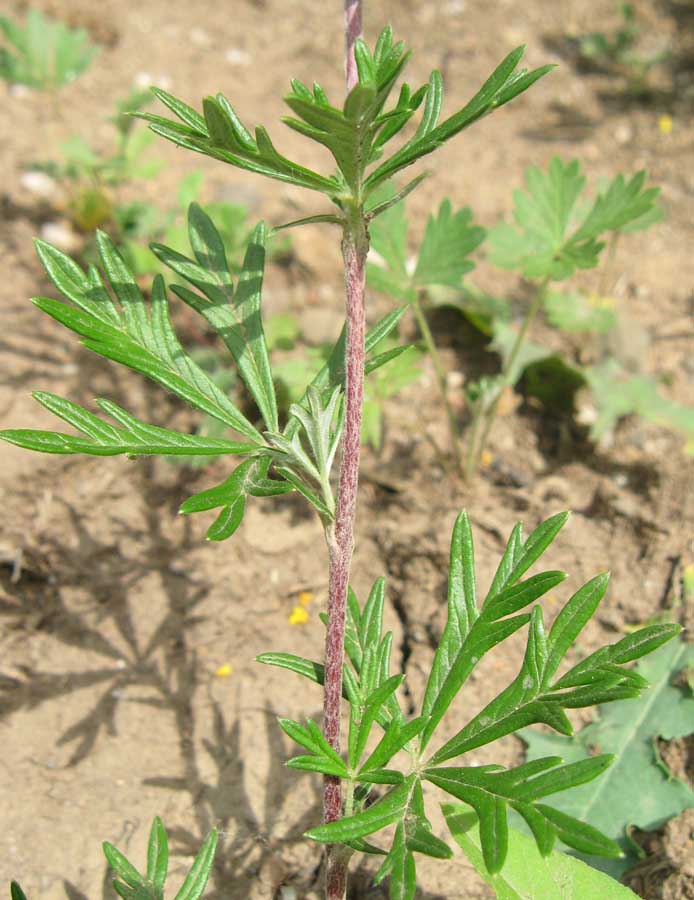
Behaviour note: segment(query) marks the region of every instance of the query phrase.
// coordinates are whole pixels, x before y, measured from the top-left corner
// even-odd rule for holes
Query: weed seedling
[[[29,9],[23,26],[3,16],[0,17],[0,29],[11,49],[6,47],[0,48],[0,77],[9,82],[55,93],[59,89],[72,81],[85,71],[98,51],[90,44],[87,33],[81,29],[72,29],[43,15],[39,10]]]
[[[520,524],[513,528],[489,590],[478,597],[471,523],[466,513],[458,515],[451,541],[447,623],[435,654],[421,707],[414,718],[404,715],[396,693],[405,676],[390,670],[392,635],[382,630],[386,585],[378,579],[363,606],[349,588],[357,493],[365,375],[399,357],[403,348],[374,350],[393,330],[405,309],[395,310],[366,332],[364,294],[370,224],[420,183],[421,174],[388,200],[377,193],[386,181],[527,89],[552,68],[518,69],[524,48],[510,51],[464,108],[441,120],[443,93],[439,72],[414,91],[404,83],[394,104],[389,97],[410,56],[386,27],[372,50],[360,37],[360,3],[347,0],[347,98],[334,106],[322,88],[293,81],[286,101],[292,113],[285,124],[331,150],[337,170],[323,175],[281,155],[263,126],[249,132],[224,95],[204,98],[201,113],[160,89],[155,93],[175,118],[143,113],[152,130],[173,142],[236,167],[310,190],[333,203],[332,211],[308,217],[301,224],[325,222],[339,229],[345,265],[346,327],[326,362],[284,419],[280,417],[261,311],[266,230],[262,222],[253,229],[239,276],[231,272],[224,244],[210,217],[195,203],[189,210],[190,256],[156,243],[151,249],[173,273],[172,293],[203,316],[225,344],[258,410],[257,421],[242,412],[180,345],[170,324],[165,280],[157,275],[148,301],[107,235],[97,236],[102,271],[82,269],[64,254],[39,241],[39,257],[64,300],[38,298],[37,306],[80,336],[85,346],[148,377],[228,428],[224,438],[182,433],[144,422],[107,399],[96,400],[103,417],[54,394],[39,391],[35,399],[81,434],[24,429],[3,432],[5,440],[30,449],[59,454],[233,456],[243,459],[222,483],[191,496],[181,507],[183,514],[217,512],[207,538],[221,542],[239,529],[248,499],[297,492],[316,510],[324,528],[328,551],[329,591],[324,662],[271,651],[260,662],[290,669],[324,688],[324,722],[280,720],[282,730],[303,749],[288,765],[324,777],[324,820],[306,834],[326,846],[326,900],[346,898],[348,862],[355,852],[382,857],[376,880],[389,879],[391,900],[412,900],[416,890],[415,852],[446,860],[451,849],[431,828],[422,787],[432,785],[475,811],[483,862],[491,874],[502,871],[510,844],[509,809],[524,818],[541,856],[548,857],[556,839],[573,848],[610,857],[620,854],[620,846],[590,825],[558,811],[544,800],[599,777],[614,760],[603,753],[567,765],[555,755],[514,766],[474,765],[466,754],[538,721],[565,735],[572,731],[566,710],[639,696],[647,682],[626,665],[671,639],[680,628],[663,623],[642,628],[580,661],[564,659],[606,591],[607,575],[599,575],[572,594],[548,631],[537,601],[566,578],[562,571],[548,571],[524,577],[558,535],[568,515],[553,515],[524,538]],[[482,657],[521,629],[526,635],[526,653],[517,677],[467,722],[456,698]],[[132,900],[161,896],[160,836],[156,836],[145,879],[109,846],[107,856],[120,877],[119,894]],[[616,897],[617,884],[604,876],[592,898]],[[391,142],[420,110],[417,125],[395,150]],[[350,714],[345,746],[340,735],[344,699]],[[455,710],[456,726],[443,737],[439,727]],[[214,837],[202,851],[207,873]],[[459,840],[464,831],[455,819],[450,828]],[[178,897],[199,897],[197,886]],[[331,475],[339,458],[337,484]]]
[[[609,296],[618,244],[626,236],[660,222],[664,213],[657,201],[658,188],[647,187],[645,171],[628,178],[620,175],[602,186],[592,201],[585,193],[585,179],[577,161],[566,163],[555,157],[546,172],[531,166],[526,173],[526,190],[514,192],[514,225],[503,223],[491,229],[486,237],[491,263],[520,275],[533,291],[517,328],[512,323],[512,309],[508,300],[488,295],[465,278],[475,267],[469,255],[485,241],[485,230],[474,224],[468,207],[454,213],[450,201],[443,202],[437,216],[430,216],[415,263],[406,265],[408,225],[402,203],[392,208],[372,225],[372,244],[378,255],[367,267],[369,284],[397,300],[410,304],[433,363],[446,412],[455,456],[466,478],[473,478],[487,445],[502,396],[525,375],[527,390],[549,405],[572,406],[572,395],[584,387],[589,390],[593,411],[589,436],[598,442],[611,432],[620,418],[631,413],[684,434],[691,441],[694,436],[694,410],[664,397],[655,380],[630,369],[611,352],[608,335],[620,325],[614,300]],[[465,385],[471,420],[463,455],[458,422],[449,399],[446,374],[427,319],[427,310],[439,306],[453,306],[490,340],[490,348],[501,356],[501,374]],[[540,314],[550,326],[575,341],[582,335],[589,340],[579,347],[581,362],[530,341],[533,325]],[[605,256],[594,293],[558,290],[554,284],[570,279],[579,270],[595,270]]]

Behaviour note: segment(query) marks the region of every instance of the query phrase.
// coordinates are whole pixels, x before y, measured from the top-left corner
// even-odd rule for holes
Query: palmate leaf
[[[670,428],[684,435],[690,445],[694,447],[694,408],[677,402],[663,395],[657,383],[653,378],[629,373],[615,360],[609,360],[603,363],[587,368],[585,374],[598,415],[591,426],[591,438],[599,440],[612,431],[623,417],[635,414],[662,427]]]
[[[362,205],[379,185],[435,149],[486,114],[521,94],[554,66],[545,66],[533,71],[516,70],[525,50],[521,46],[508,55],[465,107],[439,124],[443,95],[441,74],[433,71],[427,84],[414,91],[405,83],[393,108],[385,109],[387,100],[410,55],[401,42],[394,43],[390,26],[381,33],[373,51],[359,38],[354,47],[359,79],[341,108],[331,105],[323,89],[315,84],[312,90],[297,80],[292,81],[292,89],[285,99],[294,115],[283,120],[288,126],[329,149],[339,170],[335,176],[324,176],[303,167],[278,153],[264,128],[258,127],[252,136],[222,93],[204,99],[202,114],[164,91],[155,90],[155,94],[177,119],[140,112],[153,131],[180,146],[199,152],[246,170],[327,194],[342,211],[354,197]],[[365,176],[368,167],[378,162],[387,143],[394,138],[423,105],[421,118],[413,136],[399,150]]]
[[[600,776],[613,761],[611,755],[600,755],[562,766],[560,757],[546,757],[506,770],[497,771],[488,766],[468,768],[450,768],[438,767],[425,770],[424,778],[474,808],[479,820],[481,845],[486,866],[492,874],[500,871],[505,861],[508,849],[508,830],[507,809],[512,806],[531,823],[545,853],[550,852],[557,829],[561,828],[562,839],[571,846],[584,850],[589,846],[594,854],[613,857],[622,855],[619,846],[593,828],[568,817],[557,819],[552,810],[537,801],[547,796],[568,790],[591,781]]]
[[[445,286],[458,289],[462,286],[462,277],[476,267],[469,255],[484,241],[485,229],[471,224],[472,212],[467,206],[454,213],[449,200],[443,200],[436,216],[429,217],[417,260],[407,264],[407,222],[403,203],[398,203],[373,222],[370,228],[371,244],[382,262],[370,261],[367,265],[367,278],[372,287],[401,301],[412,302],[419,290]],[[394,191],[389,185],[387,190],[379,192],[379,196],[387,197]]]
[[[480,820],[484,864],[489,872],[500,871],[509,847],[508,810],[525,819],[541,856],[549,855],[557,838],[576,851],[613,859],[622,854],[612,835],[605,836],[594,824],[542,801],[578,789],[602,775],[614,758],[610,753],[585,753],[565,761],[556,753],[514,767],[445,765],[449,760],[538,721],[566,735],[572,730],[564,710],[638,696],[649,684],[627,665],[663,645],[681,630],[677,625],[649,625],[598,651],[556,677],[564,658],[595,611],[607,587],[607,575],[594,577],[571,596],[546,634],[539,605],[529,614],[515,615],[561,583],[567,576],[555,570],[523,577],[549,547],[567,520],[566,512],[549,517],[524,540],[520,523],[513,528],[483,603],[478,600],[471,524],[464,511],[455,522],[451,544],[447,624],[435,657],[420,716],[407,721],[393,694],[402,679],[389,673],[391,635],[383,635],[384,581],[377,580],[363,609],[352,591],[348,592],[343,693],[351,708],[346,763],[324,750],[317,736],[293,722],[291,734],[313,755],[292,760],[293,767],[337,775],[352,783],[353,813],[338,821],[311,829],[306,836],[324,843],[343,843],[358,851],[379,852],[363,839],[392,826],[392,840],[375,880],[390,879],[390,900],[412,900],[416,882],[415,852],[446,858],[451,850],[433,833],[424,808],[422,785],[424,779],[474,808]],[[526,652],[520,672],[514,681],[428,759],[423,755],[437,725],[481,656],[525,624],[529,624]],[[287,668],[320,684],[325,676],[322,665],[287,654],[263,654],[260,661]],[[365,750],[374,721],[384,732],[371,751]],[[382,797],[368,805],[372,784],[392,785]],[[392,759],[402,750],[413,758],[405,774]]]
[[[534,840],[514,829],[509,829],[508,854],[502,872],[494,875],[486,866],[482,852],[480,834],[475,814],[466,807],[448,803],[442,805],[447,824],[454,838],[482,877],[494,890],[499,900],[525,900],[530,897],[546,900],[566,900],[570,898],[599,898],[603,900],[635,900],[637,895],[613,879],[570,855],[555,851],[544,855],[540,853]]]
[[[577,268],[595,268],[604,243],[599,239],[609,232],[625,230],[637,223],[651,222],[659,189],[644,187],[647,176],[643,170],[627,180],[620,174],[602,190],[581,221],[575,221],[579,198],[586,183],[577,160],[566,164],[556,156],[551,162],[547,173],[531,166],[526,173],[526,191],[514,191],[514,212],[515,226],[503,222],[491,231],[489,237],[492,249],[492,261],[503,268],[515,269],[528,278],[562,280],[573,274]]]
[[[649,692],[640,704],[613,704],[598,708],[594,721],[580,730],[574,738],[543,734],[530,728],[519,735],[528,744],[528,758],[532,760],[549,753],[559,753],[568,761],[580,760],[597,749],[615,755],[615,761],[596,787],[577,789],[555,799],[558,812],[588,820],[622,845],[628,855],[631,845],[625,838],[627,829],[633,825],[648,831],[694,804],[694,793],[689,785],[665,771],[663,762],[658,758],[656,739],[671,740],[689,734],[694,716],[694,699],[675,683],[678,674],[694,663],[694,650],[680,640],[672,642],[641,662],[631,674],[652,684]],[[663,629],[670,633],[676,626],[656,625],[630,634],[611,647],[599,650],[574,667],[558,683],[562,688],[589,682],[598,668],[608,669],[644,655],[662,643]],[[628,859],[623,862],[609,863],[602,866],[616,876],[631,864]],[[633,790],[634,772],[638,772],[638,791]]]
[[[463,512],[456,521],[451,546],[451,564],[449,572],[448,618],[440,644],[435,655],[423,703],[423,712],[430,717],[421,737],[422,749],[427,745],[437,725],[484,653],[529,622],[530,616],[526,614],[509,618],[504,617],[535,601],[563,578],[563,573],[545,573],[550,577],[522,582],[517,596],[502,593],[514,588],[519,580],[550,544],[566,521],[568,513],[558,514],[545,521],[523,542],[519,525],[512,533],[499,568],[484,602],[481,616],[477,607],[474,568],[474,555],[470,521]]]
[[[432,285],[442,285],[455,288],[460,287],[463,276],[474,268],[474,264],[468,257],[483,241],[486,233],[484,229],[478,226],[471,225],[472,212],[468,206],[454,213],[449,199],[441,203],[437,216],[429,217],[413,277],[413,285],[424,287]]]

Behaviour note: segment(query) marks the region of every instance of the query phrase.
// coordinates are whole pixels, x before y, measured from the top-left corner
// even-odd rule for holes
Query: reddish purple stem
[[[347,94],[354,87],[358,80],[357,70],[354,55],[354,45],[357,38],[361,36],[362,28],[361,0],[345,0],[344,6],[345,22],[345,64],[346,86]]]
[[[340,735],[346,604],[353,547],[360,457],[365,355],[365,271],[368,241],[361,210],[355,211],[355,216],[345,230],[342,246],[346,295],[345,398],[345,413],[340,471],[334,524],[328,534],[330,572],[329,577],[328,617],[325,650],[324,700],[324,735],[333,748],[340,753]],[[348,93],[359,80],[353,52],[355,41],[361,34],[361,0],[345,0],[345,53],[346,89]],[[347,867],[351,851],[341,845],[330,845],[327,852],[326,900],[345,900],[347,885]],[[324,780],[324,819],[326,823],[337,821],[342,815],[342,789],[339,777],[326,776]]]
[[[324,733],[331,746],[340,752],[340,731],[346,602],[353,549],[360,454],[364,376],[365,292],[365,264],[368,247],[365,233],[360,238],[347,233],[343,241],[347,311],[345,413],[342,453],[334,527],[329,537],[330,572],[329,583],[328,619],[325,654],[324,702]],[[328,854],[326,889],[327,900],[342,900],[346,894],[347,859],[338,847],[330,847]],[[324,783],[324,820],[331,823],[342,816],[342,794],[340,778],[326,776]]]

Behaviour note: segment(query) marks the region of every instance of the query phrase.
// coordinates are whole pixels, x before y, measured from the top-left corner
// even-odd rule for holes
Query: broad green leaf
[[[638,664],[637,672],[651,682],[651,687],[639,702],[619,703],[599,708],[596,722],[583,728],[573,739],[526,730],[520,735],[528,745],[528,759],[557,752],[569,762],[585,757],[596,748],[615,755],[615,762],[595,786],[578,788],[556,798],[553,803],[562,812],[588,822],[628,849],[628,844],[624,842],[625,829],[632,825],[648,831],[694,804],[694,792],[678,778],[664,774],[655,744],[657,737],[667,740],[688,735],[694,720],[694,699],[673,684],[678,672],[694,663],[693,649],[679,640],[671,643]],[[610,863],[609,871],[616,874],[630,865],[626,863]],[[634,791],[634,773],[638,773],[638,790]]]
[[[485,881],[492,886],[499,900],[526,900],[531,897],[543,900],[635,900],[636,895],[613,879],[572,856],[555,851],[545,858],[539,852],[534,840],[513,829],[509,830],[507,857],[502,871],[497,874],[491,873],[485,863],[481,849],[479,829],[475,817],[468,808],[445,803],[442,807],[452,835]]]
[[[468,257],[484,240],[485,232],[482,227],[471,225],[472,213],[469,207],[462,208],[454,214],[450,200],[444,200],[441,204],[437,216],[429,216],[412,281],[415,286],[443,285],[455,288],[459,287],[464,274],[475,268],[474,264]]]
[[[587,368],[585,374],[597,412],[597,417],[591,427],[591,437],[598,441],[614,429],[621,418],[628,415],[636,414],[656,424],[682,433],[690,443],[694,438],[694,408],[674,401],[662,394],[655,379],[645,376],[632,374],[623,369],[617,361],[609,360],[601,364]]]
[[[593,294],[586,294],[578,291],[568,292],[548,291],[544,298],[544,307],[547,318],[551,325],[569,333],[585,333],[606,334],[614,328],[617,322],[617,318],[614,301],[607,297],[599,297]]]
[[[600,240],[607,232],[625,229],[630,223],[651,218],[659,190],[654,188],[644,189],[646,173],[641,171],[628,180],[619,175],[600,193],[587,213],[579,214],[579,198],[586,183],[577,160],[565,164],[558,156],[551,160],[547,173],[531,166],[526,173],[526,191],[514,191],[514,226],[502,223],[490,232],[493,262],[503,268],[515,269],[528,278],[562,280],[573,274],[575,270],[595,267],[604,244]]]

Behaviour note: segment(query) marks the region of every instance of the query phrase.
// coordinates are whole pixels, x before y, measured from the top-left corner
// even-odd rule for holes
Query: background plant
[[[168,837],[161,821],[157,816],[152,823],[148,842],[146,874],[142,874],[112,843],[104,842],[103,851],[109,865],[117,877],[112,882],[114,890],[124,900],[163,900],[168,872]],[[203,844],[182,885],[172,900],[198,900],[202,895],[208,880],[213,863],[217,842],[217,832],[212,830]],[[17,882],[11,882],[11,900],[28,900]]]
[[[99,227],[124,227],[128,210],[120,205],[113,191],[134,180],[151,178],[161,169],[162,161],[148,155],[153,139],[148,130],[136,127],[137,123],[132,114],[151,101],[150,91],[132,90],[128,96],[119,101],[113,114],[108,118],[114,129],[114,145],[111,152],[105,153],[98,151],[80,135],[74,134],[60,146],[61,160],[38,161],[30,167],[34,170],[45,172],[55,179],[65,194],[65,208],[71,222],[82,232],[90,232]]]
[[[690,440],[694,435],[694,410],[666,398],[653,379],[632,370],[615,356],[609,339],[620,323],[615,300],[609,295],[617,247],[622,236],[653,226],[664,214],[657,201],[658,188],[647,187],[645,171],[628,178],[620,174],[600,187],[594,201],[584,193],[585,179],[577,161],[566,163],[555,157],[546,172],[531,166],[526,175],[526,192],[514,191],[515,224],[499,224],[488,233],[490,263],[517,272],[533,290],[518,327],[513,325],[513,310],[508,300],[485,293],[464,277],[475,267],[469,255],[485,241],[485,230],[472,224],[472,213],[467,207],[454,214],[449,201],[443,203],[437,216],[430,217],[416,261],[407,262],[407,221],[400,205],[373,224],[374,246],[380,256],[368,265],[369,282],[377,289],[411,305],[435,367],[457,461],[462,460],[458,422],[449,399],[446,374],[426,317],[426,310],[446,305],[457,309],[490,341],[490,349],[498,353],[502,362],[500,375],[467,382],[466,393],[471,415],[463,470],[469,479],[475,473],[486,447],[502,395],[524,377],[526,390],[550,406],[572,410],[577,391],[587,387],[594,410],[589,434],[596,442],[606,437],[624,415],[635,414],[682,433]],[[572,355],[531,341],[532,326],[539,315],[576,345]],[[592,293],[579,288],[563,292],[552,286],[573,277],[580,270],[596,269],[604,255],[603,268]]]
[[[23,26],[4,16],[0,16],[0,29],[8,46],[0,48],[0,77],[12,83],[25,85],[33,88],[54,92],[72,81],[85,71],[97,52],[96,48],[90,44],[87,33],[81,29],[73,29],[44,15],[39,9],[29,9]]]
[[[635,6],[630,3],[622,3],[617,7],[621,22],[610,31],[596,31],[580,36],[573,40],[581,64],[624,78],[629,92],[646,95],[649,91],[649,75],[654,67],[668,60],[671,54],[668,46],[646,51],[643,45],[644,30],[639,23]]]

